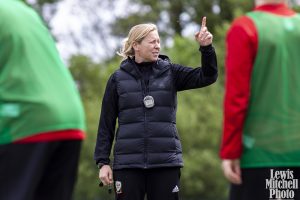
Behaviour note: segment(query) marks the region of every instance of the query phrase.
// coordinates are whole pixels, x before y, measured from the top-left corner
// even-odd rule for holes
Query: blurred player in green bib
[[[293,180],[297,182],[300,176],[300,94],[300,15],[289,9],[287,0],[256,0],[254,10],[239,18],[234,21],[227,35],[226,78],[224,105],[224,124],[223,137],[220,155],[223,160],[222,164],[225,176],[231,183],[230,200],[300,199],[300,192],[297,185],[293,185]]]
[[[81,143],[85,136],[84,112],[76,86],[68,70],[60,58],[51,35],[36,12],[20,0],[0,0],[0,7],[0,199],[7,200],[67,200],[71,198],[76,176]]]

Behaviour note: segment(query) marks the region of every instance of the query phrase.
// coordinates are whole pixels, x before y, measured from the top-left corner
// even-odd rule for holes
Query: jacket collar
[[[120,68],[133,76],[137,79],[141,79],[142,76],[139,70],[138,71],[138,67],[135,63],[133,58],[128,57],[127,59],[121,62]],[[169,69],[170,65],[170,59],[165,55],[159,55],[159,57],[155,64],[153,65],[153,69],[154,77],[156,77],[163,73],[164,72]]]

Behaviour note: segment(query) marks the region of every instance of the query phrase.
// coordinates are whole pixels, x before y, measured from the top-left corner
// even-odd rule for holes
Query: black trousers
[[[275,167],[273,168],[248,168],[242,169],[242,184],[240,185],[231,184],[229,198],[231,200],[258,200],[281,199],[287,199],[300,200],[299,178],[300,178],[300,167],[294,167],[286,168],[288,167],[281,168]],[[297,188],[293,188],[294,185]]]
[[[179,186],[180,178],[180,168],[168,168],[146,169],[133,169],[115,170],[113,174],[114,178],[115,194],[115,200],[144,200],[146,194],[148,200],[179,200],[179,194],[180,184]]]
[[[39,143],[15,144],[0,145],[0,200],[69,200],[72,198],[72,194],[76,178],[79,155],[80,153],[81,141],[77,140],[72,141],[47,142]]]

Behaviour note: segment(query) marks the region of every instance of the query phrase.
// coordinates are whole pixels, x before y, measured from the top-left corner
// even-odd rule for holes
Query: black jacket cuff
[[[199,47],[199,51],[203,52],[212,51],[213,49],[213,47],[211,43],[210,45],[206,46],[201,46]]]

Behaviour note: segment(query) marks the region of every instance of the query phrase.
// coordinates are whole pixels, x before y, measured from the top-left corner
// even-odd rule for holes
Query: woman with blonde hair
[[[216,55],[212,43],[213,35],[206,29],[206,18],[204,17],[202,23],[201,30],[195,34],[195,39],[199,43],[202,56],[202,67],[193,68],[171,63],[168,57],[160,54],[160,40],[157,28],[154,24],[140,24],[132,27],[122,49],[118,54],[124,58],[119,69],[113,73],[108,81],[103,100],[94,158],[99,168],[99,178],[104,185],[111,185],[114,181],[116,200],[143,200],[147,193],[147,200],[174,200],[179,199],[179,190],[180,168],[183,167],[182,150],[176,126],[177,92],[207,86],[215,82],[217,78],[217,66]],[[113,171],[110,166],[110,153],[115,137]],[[115,126],[118,118],[118,128],[115,134]]]

